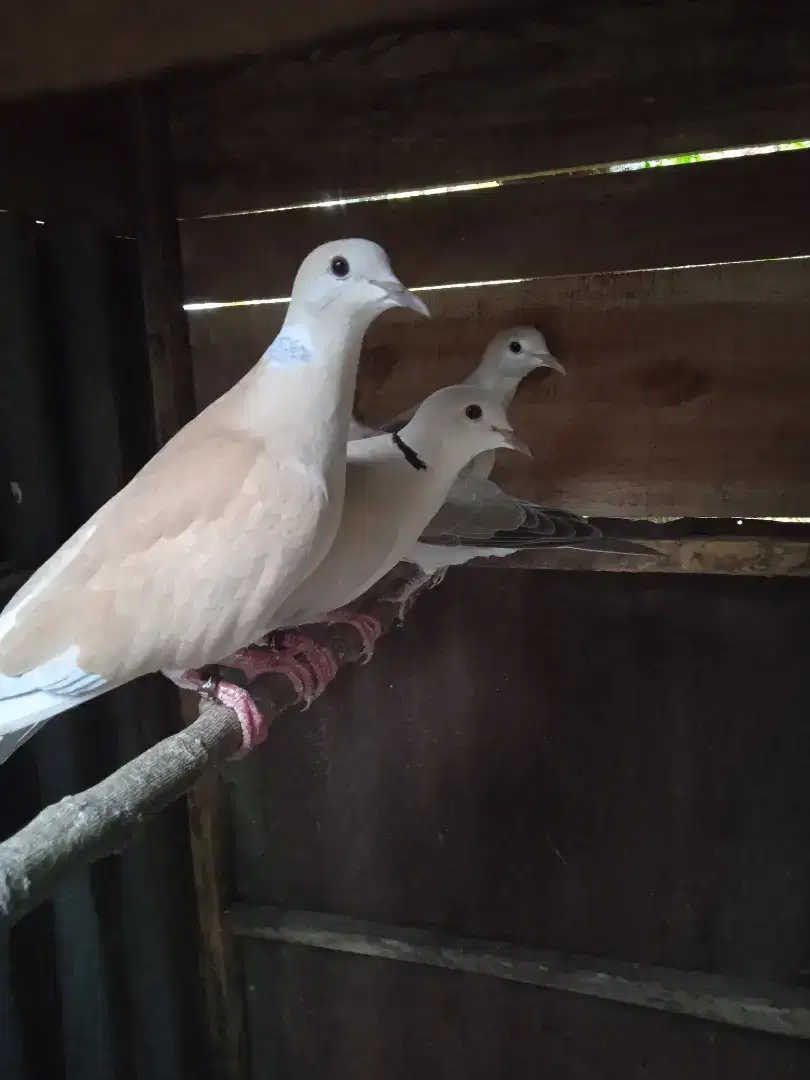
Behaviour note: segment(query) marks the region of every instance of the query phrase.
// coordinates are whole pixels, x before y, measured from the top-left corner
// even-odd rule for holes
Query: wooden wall
[[[306,713],[285,713],[263,747],[230,772],[236,898],[252,903],[327,912],[582,954],[808,986],[807,911],[810,902],[808,668],[802,659],[810,623],[805,582],[503,571],[467,568],[418,602],[402,630],[385,637],[371,665],[342,673],[340,686]],[[604,1077],[797,1078],[806,1072],[807,1044],[455,973],[239,939],[245,963],[254,1075],[287,1077],[444,1078]]]
[[[183,65],[250,55],[270,49],[279,50],[335,35],[346,35],[365,27],[379,25],[392,30],[407,20],[445,17],[486,6],[481,0],[351,0],[338,6],[329,0],[311,0],[307,5],[278,7],[259,0],[203,0],[190,5],[187,0],[164,0],[158,5],[133,5],[124,0],[85,0],[80,4],[64,4],[59,0],[33,0],[28,4],[15,6],[6,13],[0,45],[0,99],[52,90],[79,88],[128,79],[149,77]]]
[[[407,285],[430,288],[431,322],[392,312],[372,327],[361,364],[357,405],[366,420],[382,420],[470,370],[495,331],[524,322],[539,325],[570,374],[527,379],[514,405],[515,425],[536,451],[533,464],[504,455],[497,476],[510,490],[587,513],[611,516],[810,516],[810,232],[806,210],[810,157],[806,150],[663,169],[610,173],[605,162],[810,137],[806,52],[790,22],[756,4],[579,4],[541,14],[499,9],[497,22],[423,27],[174,80],[171,90],[187,298],[194,303],[284,298],[301,257],[323,240],[360,234],[382,242]],[[310,714],[285,716],[265,745],[229,778],[234,900],[330,912],[638,962],[807,986],[807,687],[802,663],[807,583],[685,576],[562,574],[466,568],[418,604],[404,630],[385,639],[373,664],[347,676]],[[804,1074],[805,1045],[487,980],[240,939],[254,1076],[507,1077],[792,1077]],[[281,324],[283,303],[190,312],[199,404],[219,395],[255,362]],[[508,182],[481,190],[324,208],[288,209],[312,201],[499,178]]]
[[[748,0],[667,0],[641,5],[630,0],[585,0],[566,6],[544,1],[504,5],[479,17],[412,24],[329,41],[288,56],[270,55],[214,72],[178,76],[173,88],[177,162],[184,216],[284,205],[329,196],[385,191],[621,160],[798,138],[808,135],[808,16],[798,4],[769,8]]]
[[[368,335],[358,390],[358,409],[370,422],[385,418],[472,369],[493,333],[517,323],[536,323],[570,371],[567,379],[534,377],[525,383],[515,405],[516,424],[536,452],[534,465],[504,453],[497,476],[513,492],[598,515],[810,516],[810,454],[808,261],[774,262],[810,254],[806,193],[810,188],[810,152],[801,151],[631,172],[592,171],[605,161],[810,136],[802,57],[781,19],[762,19],[717,5],[686,5],[697,23],[685,24],[684,5],[654,5],[626,17],[621,5],[585,5],[551,20],[521,11],[505,12],[496,29],[476,23],[420,30],[325,49],[309,59],[253,62],[214,78],[185,77],[171,87],[188,300],[226,302],[285,297],[301,257],[323,240],[365,235],[384,244],[400,277],[411,287],[525,278],[514,284],[428,292],[432,321],[387,314]],[[204,405],[255,363],[280,325],[282,304],[191,313],[198,395]],[[287,206],[338,194],[374,193],[575,168],[579,171],[514,180],[487,190],[258,214],[241,211]],[[699,24],[705,36],[701,49],[693,47]]]
[[[809,516],[810,508],[810,416],[804,404],[810,391],[808,293],[810,261],[745,263],[671,270],[637,269],[733,259],[770,259],[810,252],[802,190],[810,185],[810,153],[800,151],[770,157],[643,172],[553,180],[477,193],[353,207],[339,213],[314,210],[183,223],[189,296],[229,300],[286,295],[296,262],[319,241],[344,235],[365,235],[385,241],[397,272],[410,284],[436,284],[516,277],[533,278],[517,284],[428,292],[433,320],[387,315],[369,333],[357,396],[360,413],[370,421],[381,421],[470,370],[495,331],[524,322],[538,325],[570,372],[565,379],[534,376],[525,383],[513,408],[517,427],[536,452],[534,464],[503,454],[499,476],[512,491],[584,512],[609,516],[679,515]],[[283,304],[190,313],[200,404],[223,392],[255,362],[280,326]]]

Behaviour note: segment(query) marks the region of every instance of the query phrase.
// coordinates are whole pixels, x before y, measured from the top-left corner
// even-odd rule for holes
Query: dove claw
[[[326,687],[336,675],[338,670],[338,665],[331,650],[300,634],[288,633],[283,640],[283,647],[295,655],[299,660],[303,659],[309,666],[314,676],[314,685],[309,699],[305,707],[308,708],[312,701],[323,693]]]
[[[215,694],[216,700],[224,706],[233,710],[238,718],[242,731],[242,747],[228,759],[237,760],[245,756],[268,737],[268,726],[265,718],[248,691],[229,682],[219,682]]]
[[[240,650],[223,662],[227,666],[233,666],[244,672],[250,681],[260,674],[273,673],[285,675],[291,682],[296,696],[300,701],[304,710],[309,709],[313,701],[321,695],[338,670],[334,657],[329,649],[299,634],[286,633],[278,647],[262,648],[252,647]]]
[[[329,613],[324,621],[329,625],[337,623],[342,623],[352,626],[360,636],[363,645],[361,662],[364,666],[370,661],[373,655],[377,640],[381,636],[383,628],[378,619],[374,616],[357,612],[349,608],[342,608]]]
[[[428,588],[433,589],[443,581],[447,568],[443,568],[431,574],[421,570],[406,582],[395,595],[379,598],[384,602],[389,602],[398,606],[397,623],[402,626],[406,615],[422,590]]]
[[[442,567],[433,574],[429,581],[427,587],[432,590],[439,586],[444,581],[449,567]]]
[[[179,687],[197,692],[204,699],[217,702],[235,713],[242,729],[242,745],[236,753],[230,756],[229,760],[235,760],[243,757],[267,738],[268,726],[265,718],[248,691],[232,683],[219,680],[213,676],[204,676],[198,671],[191,670],[180,673],[167,673]]]
[[[236,668],[244,673],[250,683],[261,674],[277,674],[285,676],[290,682],[296,697],[307,709],[318,693],[316,678],[308,667],[295,658],[294,651],[302,651],[276,647],[258,647],[252,646],[237,651],[222,662],[223,666]]]

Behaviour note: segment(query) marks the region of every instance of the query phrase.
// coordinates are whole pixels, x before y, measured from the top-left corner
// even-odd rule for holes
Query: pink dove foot
[[[315,685],[311,700],[307,701],[306,708],[310,705],[312,700],[320,695],[338,672],[338,665],[332,650],[325,646],[320,645],[303,635],[290,632],[284,636],[282,643],[283,648],[293,653],[297,660],[304,660],[309,666],[315,677]]]
[[[307,710],[337,673],[337,666],[331,651],[299,634],[286,633],[279,646],[268,648],[251,647],[240,650],[223,661],[224,665],[239,668],[251,681],[259,675],[269,673],[282,674],[289,679],[297,696]]]
[[[260,675],[267,674],[279,674],[285,676],[291,683],[296,697],[308,705],[315,696],[316,680],[311,670],[304,664],[297,660],[292,652],[278,647],[263,647],[259,648],[251,646],[238,651],[222,661],[223,666],[236,668],[244,673],[250,682]]]
[[[267,738],[268,730],[267,722],[248,691],[232,683],[204,677],[201,673],[192,670],[184,672],[178,677],[171,676],[178,686],[197,692],[201,696],[217,702],[235,713],[239,721],[242,732],[242,745],[239,751],[231,756],[231,760],[243,757]]]

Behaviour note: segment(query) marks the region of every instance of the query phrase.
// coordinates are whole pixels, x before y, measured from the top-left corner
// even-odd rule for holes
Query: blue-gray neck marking
[[[263,354],[262,360],[273,366],[283,368],[311,362],[314,356],[307,332],[297,329],[291,332],[282,330]]]

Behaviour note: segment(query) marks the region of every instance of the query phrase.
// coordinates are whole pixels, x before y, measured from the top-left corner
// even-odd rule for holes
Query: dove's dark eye
[[[481,419],[482,415],[482,410],[480,406],[476,404],[470,404],[465,411],[465,415],[471,420],[476,421]]]
[[[346,258],[340,255],[335,255],[330,262],[330,269],[333,275],[339,278],[344,278],[349,274],[350,268],[349,264]]]
[[[512,340],[509,344],[509,348],[511,352],[517,354],[522,352],[522,346],[520,342],[516,340]]]

